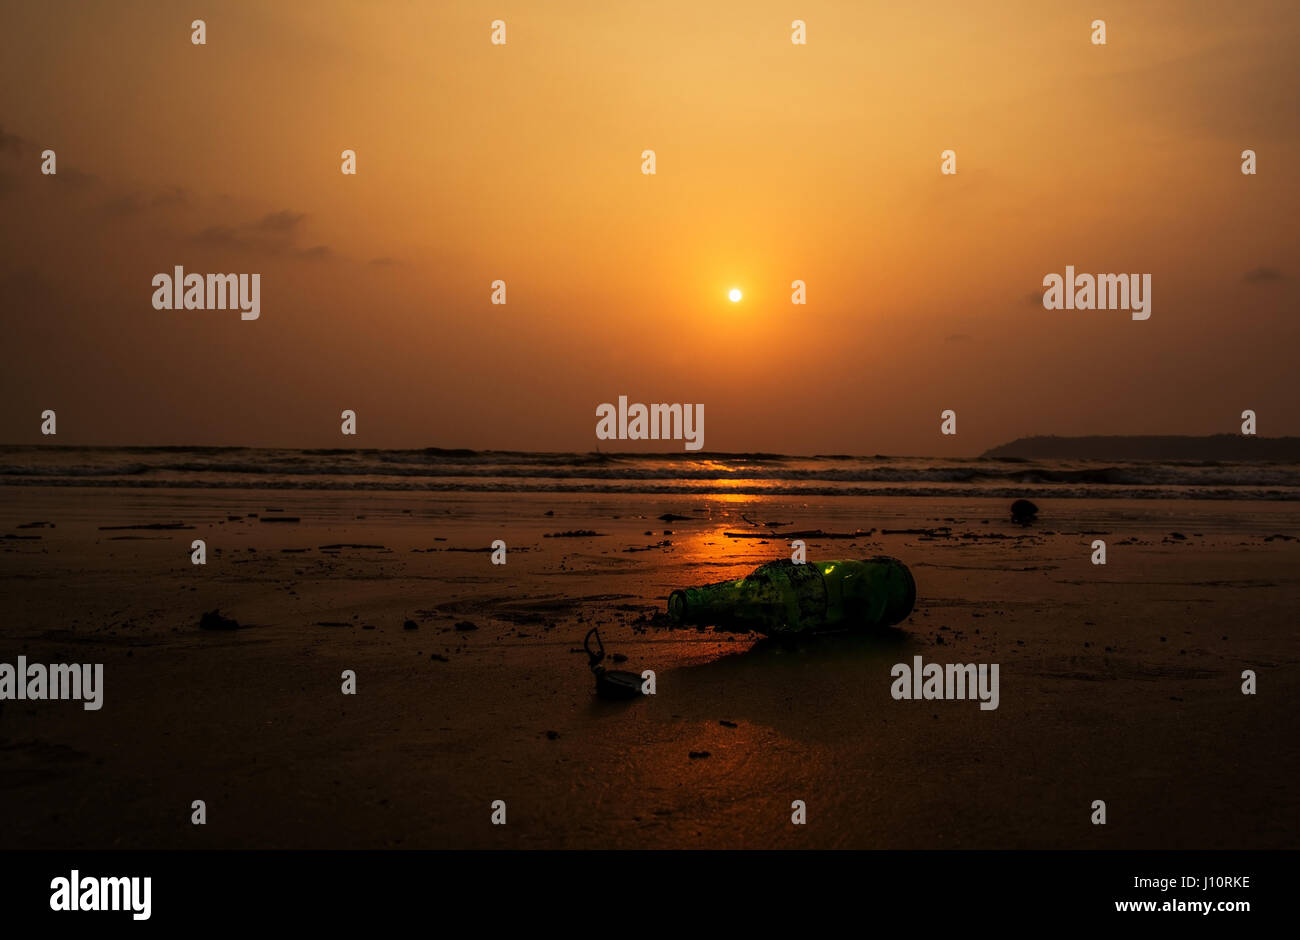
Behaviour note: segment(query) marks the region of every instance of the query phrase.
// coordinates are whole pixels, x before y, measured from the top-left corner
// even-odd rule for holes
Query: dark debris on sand
[[[1038,507],[1032,502],[1026,499],[1018,499],[1012,503],[1010,510],[1012,521],[1022,525],[1028,525],[1034,522],[1039,511]]]
[[[159,523],[126,525],[104,526],[100,526],[97,528],[101,531],[138,530],[193,530],[195,526],[179,523]]]
[[[819,529],[794,531],[783,533],[778,537],[782,539],[798,538],[810,539],[857,539],[869,537],[876,532],[875,528],[868,530],[858,530],[852,533],[841,533],[827,532]],[[739,539],[770,539],[774,537],[773,533],[747,533],[724,531],[724,537]],[[913,530],[882,530],[882,534],[902,534]]]
[[[237,620],[222,615],[218,609],[203,613],[200,619],[199,628],[209,630],[236,630],[241,628],[241,624]]]

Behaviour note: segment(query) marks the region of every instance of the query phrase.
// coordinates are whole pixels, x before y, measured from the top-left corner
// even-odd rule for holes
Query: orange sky
[[[1300,433],[1295,362],[1300,192],[1300,7],[1290,0],[1233,3],[851,2],[235,3],[205,0],[200,11],[161,2],[31,4],[4,12],[0,39],[0,313],[5,325],[0,442],[38,442],[41,410],[58,410],[58,443],[617,449],[595,439],[595,406],[615,400],[704,403],[707,450],[968,455],[1024,434],[1234,433],[1250,407],[1264,436]],[[150,278],[179,264],[194,272],[260,272],[263,315],[253,323],[223,311],[154,311]],[[1125,312],[1043,310],[1041,279],[1070,263],[1080,271],[1151,273],[1152,319],[1134,323]],[[360,435],[343,439],[337,415],[356,409]],[[939,411],[957,410],[958,435],[939,436]],[[40,175],[40,150],[58,152],[58,175]],[[358,176],[338,172],[343,148],[357,150]],[[189,21],[207,20],[208,45],[191,45]],[[939,153],[957,151],[958,175],[940,176]],[[1091,45],[1089,23],[1106,18],[1108,45]],[[489,44],[491,20],[507,20],[508,44]],[[792,19],[808,22],[808,46],[790,44]],[[1239,153],[1257,151],[1259,175],[1242,176]],[[493,279],[508,282],[508,305],[489,304]],[[640,152],[657,151],[658,175],[642,176]],[[808,283],[808,305],[789,303],[794,278]]]

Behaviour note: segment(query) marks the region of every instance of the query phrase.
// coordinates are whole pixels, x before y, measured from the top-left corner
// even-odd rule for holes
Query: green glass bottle
[[[879,556],[866,560],[811,562],[800,564],[785,560],[763,565],[745,578],[673,591],[668,600],[668,615],[676,625],[709,625],[732,632],[757,631],[774,637],[825,630],[868,629],[898,624],[912,612],[916,596],[915,581],[905,564],[891,557]]]

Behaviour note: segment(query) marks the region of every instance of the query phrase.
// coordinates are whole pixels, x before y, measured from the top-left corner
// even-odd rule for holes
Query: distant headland
[[[985,458],[1062,459],[1080,459],[1126,461],[1253,461],[1300,462],[1300,437],[1279,437],[1269,438],[1235,434],[1219,434],[1206,436],[1157,435],[1064,437],[1058,436],[1028,436],[993,448],[980,455]]]

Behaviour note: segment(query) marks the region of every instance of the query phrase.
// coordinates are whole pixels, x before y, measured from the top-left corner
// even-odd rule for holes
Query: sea
[[[1144,462],[829,455],[797,456],[760,453],[556,453],[438,449],[281,449],[230,447],[92,447],[0,445],[0,486],[25,486],[468,492],[536,492],[828,496],[1282,500],[1300,500],[1300,463]]]

